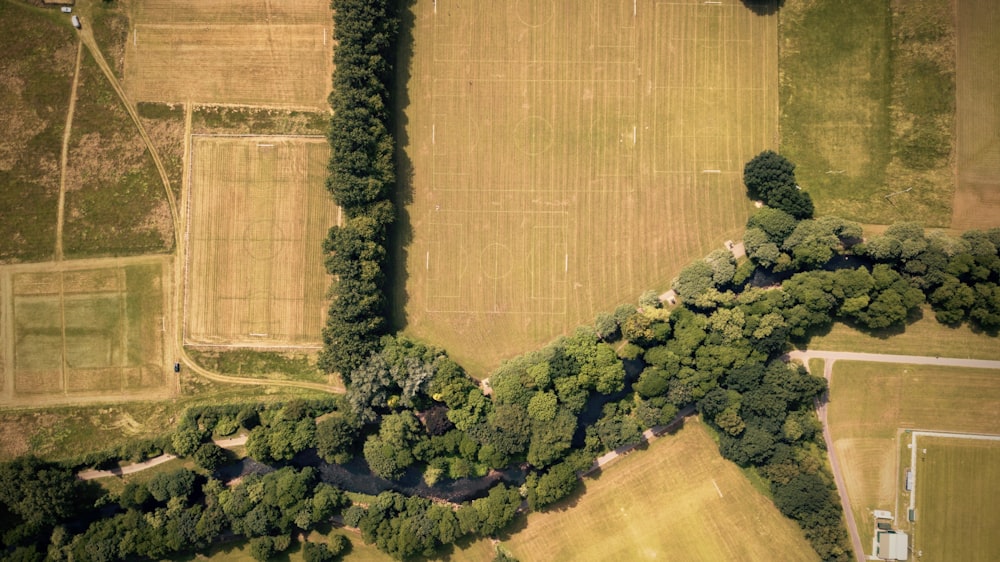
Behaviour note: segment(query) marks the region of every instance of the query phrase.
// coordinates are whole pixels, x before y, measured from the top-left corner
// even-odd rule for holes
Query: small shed
[[[906,473],[905,487],[906,491],[912,491],[914,487],[915,483],[915,473],[911,470],[907,468]]]
[[[893,520],[894,518],[891,512],[886,510],[874,510],[874,517],[877,519],[882,519]]]

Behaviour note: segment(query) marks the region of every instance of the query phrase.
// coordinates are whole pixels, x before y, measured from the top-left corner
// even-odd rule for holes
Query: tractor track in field
[[[68,153],[78,88],[83,49],[82,39],[77,46],[78,47],[66,121],[63,133],[60,163],[60,179],[57,212],[55,260],[59,261],[63,259],[63,238],[65,207],[65,186],[68,161]]]

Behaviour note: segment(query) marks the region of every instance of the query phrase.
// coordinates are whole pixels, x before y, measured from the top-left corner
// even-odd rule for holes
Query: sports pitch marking
[[[329,152],[325,137],[239,136],[197,135],[192,140],[192,156],[189,170],[191,191],[188,201],[188,240],[184,276],[185,298],[182,319],[184,344],[199,347],[224,348],[318,349],[327,302],[325,297],[329,282],[319,248],[328,229],[338,222],[337,211],[326,192],[324,183]]]

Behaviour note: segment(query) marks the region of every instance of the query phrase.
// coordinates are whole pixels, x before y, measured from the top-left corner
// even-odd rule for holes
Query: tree
[[[213,442],[207,442],[201,444],[194,454],[195,463],[200,467],[210,472],[215,470],[229,461],[230,456],[227,450],[220,447]]]
[[[579,480],[571,465],[564,462],[552,466],[549,470],[538,477],[533,486],[529,484],[528,503],[531,510],[538,510],[555,503],[571,494],[578,486]]]
[[[321,458],[331,463],[345,464],[353,457],[355,441],[360,428],[351,416],[340,413],[335,413],[319,422],[316,428],[317,451]]]
[[[812,217],[814,210],[811,198],[797,186],[794,173],[795,165],[782,156],[770,150],[765,150],[746,163],[744,170],[744,182],[751,198],[761,200],[769,206],[781,210],[798,219],[808,218]]]
[[[150,480],[147,484],[150,493],[154,499],[160,502],[165,502],[172,498],[179,498],[186,501],[193,491],[196,477],[196,474],[188,469],[183,468],[171,472],[159,473]]]

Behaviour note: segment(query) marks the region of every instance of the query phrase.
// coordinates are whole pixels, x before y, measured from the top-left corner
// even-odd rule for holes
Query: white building
[[[904,561],[908,559],[908,534],[897,531],[878,531],[876,539],[877,548],[875,553],[876,557],[882,560],[895,560]]]

